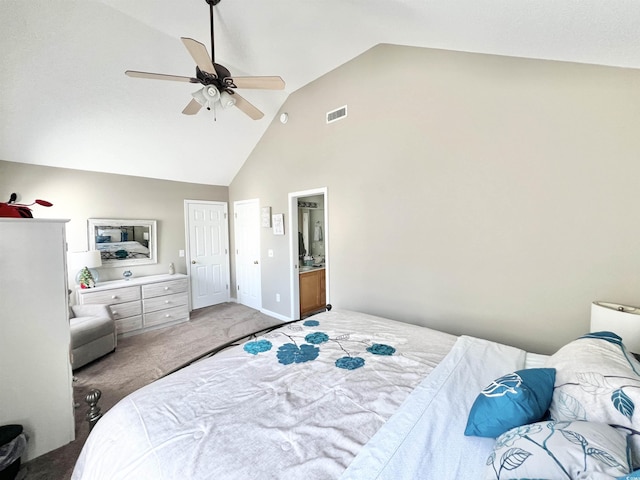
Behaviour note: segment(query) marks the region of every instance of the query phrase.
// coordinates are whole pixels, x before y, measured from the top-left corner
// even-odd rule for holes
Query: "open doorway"
[[[330,274],[328,204],[327,188],[323,187],[304,191],[289,193],[290,264],[291,318],[295,319],[303,317],[315,311],[323,309],[329,301],[329,286]]]

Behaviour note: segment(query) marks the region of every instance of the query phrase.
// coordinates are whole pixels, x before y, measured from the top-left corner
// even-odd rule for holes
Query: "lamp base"
[[[591,332],[604,331],[610,331],[615,333],[622,338],[622,342],[629,351],[633,353],[640,353],[640,308],[636,307],[605,302],[593,302],[591,309]]]

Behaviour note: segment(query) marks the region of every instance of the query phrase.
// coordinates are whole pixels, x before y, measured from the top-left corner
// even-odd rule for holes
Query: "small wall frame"
[[[261,226],[264,228],[271,228],[272,224],[271,223],[271,206],[261,207]]]
[[[273,224],[273,231],[274,235],[283,235],[285,234],[284,229],[284,214],[280,213],[281,214],[275,214],[272,216]]]

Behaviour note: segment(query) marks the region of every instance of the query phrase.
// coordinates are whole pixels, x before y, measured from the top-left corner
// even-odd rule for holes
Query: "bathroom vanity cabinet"
[[[325,268],[318,268],[309,271],[301,272],[299,275],[300,309],[300,316],[302,317],[325,308],[326,300],[326,293],[325,272]]]

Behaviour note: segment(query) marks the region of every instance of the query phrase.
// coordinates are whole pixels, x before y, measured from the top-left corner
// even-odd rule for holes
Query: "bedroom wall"
[[[136,276],[168,273],[169,263],[173,262],[177,273],[186,273],[185,259],[179,257],[179,250],[185,250],[184,199],[228,202],[228,188],[224,187],[93,172],[25,164],[0,160],[0,201],[6,202],[13,191],[20,194],[19,203],[31,203],[36,199],[43,199],[54,203],[50,208],[34,205],[32,209],[35,218],[68,218],[67,230],[68,252],[83,251],[88,249],[87,218],[156,219],[158,228],[158,264],[117,268],[99,268],[100,280],[121,279],[124,270],[129,269]],[[75,272],[69,272],[72,277],[70,285],[74,285]]]
[[[600,300],[640,305],[640,226],[633,215],[638,205],[640,97],[640,72],[616,68],[387,45],[379,45],[291,95],[281,110],[289,113],[289,122],[283,125],[276,118],[230,186],[230,202],[257,197],[275,213],[288,212],[287,193],[326,186],[328,190],[330,287],[329,300],[335,307],[365,311],[458,334],[469,334],[504,342],[545,354],[588,330],[591,301]],[[261,228],[263,308],[289,317],[289,232],[283,237]],[[325,112],[347,104],[349,117],[327,126]],[[267,249],[274,250],[274,258],[267,258]],[[281,293],[281,302],[276,302],[274,292]]]

